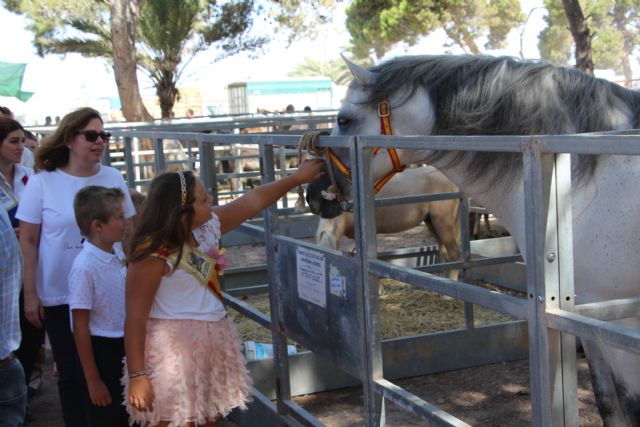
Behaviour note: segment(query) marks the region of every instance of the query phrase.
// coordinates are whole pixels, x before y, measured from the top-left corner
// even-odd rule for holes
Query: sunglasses
[[[103,143],[108,143],[110,139],[111,135],[110,133],[102,131],[103,132],[99,132],[92,130],[86,130],[84,131],[79,131],[78,134],[82,134],[88,142],[95,143],[99,137],[105,142]]]

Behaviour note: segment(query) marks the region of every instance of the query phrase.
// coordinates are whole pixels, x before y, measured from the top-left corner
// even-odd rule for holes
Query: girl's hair
[[[4,141],[11,132],[18,130],[24,130],[21,124],[12,118],[0,116],[0,145]]]
[[[91,238],[91,224],[93,220],[98,220],[104,223],[108,222],[110,217],[115,211],[118,206],[123,207],[124,195],[122,190],[118,188],[108,188],[101,186],[88,186],[83,188],[76,194],[73,205],[76,221],[83,236]]]
[[[182,172],[166,172],[156,177],[152,180],[137,228],[134,233],[129,250],[129,263],[141,260],[148,256],[160,247],[170,252],[178,250],[178,256],[174,268],[178,265],[182,256],[183,245],[188,241],[195,212],[193,206],[195,199],[196,176],[190,171]],[[181,173],[184,180],[184,185],[186,192],[183,197]]]
[[[34,171],[44,170],[49,171],[53,171],[58,168],[66,166],[69,160],[69,149],[67,145],[92,119],[99,119],[102,123],[102,118],[97,110],[88,107],[84,107],[76,110],[64,116],[58,126],[53,133],[44,137],[39,148],[35,154],[35,160]]]

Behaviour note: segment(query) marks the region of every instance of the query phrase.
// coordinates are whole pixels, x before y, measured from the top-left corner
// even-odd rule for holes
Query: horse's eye
[[[347,126],[349,126],[348,125],[350,121],[347,117],[340,115],[337,118],[337,123],[339,127],[343,128]]]

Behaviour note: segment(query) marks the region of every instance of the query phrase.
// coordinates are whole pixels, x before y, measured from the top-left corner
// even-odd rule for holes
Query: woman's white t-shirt
[[[125,195],[124,208],[125,217],[132,217],[136,213],[124,179],[119,171],[111,167],[101,165],[98,173],[89,177],[74,176],[57,169],[51,172],[41,171],[31,176],[22,195],[16,216],[19,220],[34,224],[41,224],[41,228],[36,279],[37,292],[44,306],[52,306],[68,304],[68,277],[73,261],[82,248],[83,239],[76,223],[73,207],[74,197],[79,190],[87,186],[96,185],[112,188],[116,187],[121,189]]]
[[[182,269],[178,268],[162,278],[149,313],[149,318],[166,319],[188,319],[193,320],[216,321],[222,319],[226,314],[225,308],[218,298],[205,286],[200,283],[195,277]],[[211,220],[194,230],[193,233],[199,245],[198,249],[206,253],[214,246],[217,247],[220,236],[220,226],[218,217],[213,213]],[[169,268],[173,267],[168,260]]]

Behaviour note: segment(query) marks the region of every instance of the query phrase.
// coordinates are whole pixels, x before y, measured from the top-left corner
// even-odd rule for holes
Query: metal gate
[[[412,353],[412,367],[433,363],[439,368],[452,369],[520,357],[522,348],[530,358],[532,419],[534,425],[579,425],[576,396],[575,337],[597,338],[602,342],[634,353],[640,354],[640,335],[637,330],[602,322],[577,314],[587,309],[573,306],[573,298],[561,298],[554,295],[573,295],[571,231],[570,215],[557,215],[570,207],[570,152],[577,152],[577,146],[569,143],[576,135],[529,137],[384,137],[321,137],[319,146],[348,147],[351,151],[357,248],[356,257],[344,257],[340,252],[328,251],[278,234],[279,212],[274,206],[264,212],[264,228],[249,227],[250,233],[263,235],[266,244],[271,316],[266,316],[227,294],[228,303],[262,325],[271,327],[274,345],[275,403],[255,389],[255,400],[249,413],[236,413],[235,420],[243,425],[293,425],[321,425],[313,416],[293,402],[290,371],[295,362],[287,353],[287,338],[293,339],[327,360],[353,377],[363,385],[366,426],[377,426],[384,422],[384,398],[437,425],[467,425],[460,420],[392,383],[393,368],[383,366],[386,353],[381,339],[378,295],[379,277],[391,278],[465,301],[469,319],[467,329],[408,340],[399,354]],[[389,264],[377,258],[374,221],[375,203],[369,178],[372,147],[412,148],[418,144],[423,148],[456,150],[521,152],[523,156],[527,245],[526,297],[522,298],[496,293],[468,284],[453,281],[431,274],[438,266],[421,270]],[[207,167],[213,160],[213,144],[232,142],[260,144],[263,182],[275,179],[273,146],[296,145],[297,137],[272,135],[240,136],[191,134],[183,138],[191,138],[198,143],[201,174],[209,191],[215,191],[213,179]],[[609,132],[606,145],[595,142],[599,136],[580,143],[580,152],[640,154],[639,138]],[[589,305],[589,315],[606,320],[638,312],[640,301],[636,298],[624,302],[612,301]],[[473,327],[473,303],[507,314],[523,321],[486,327]],[[471,260],[469,244],[467,240],[463,246],[463,259],[446,267],[467,269],[514,261],[515,256],[509,255]],[[434,342],[446,344],[447,350],[434,353]],[[466,358],[454,357],[463,348]],[[545,228],[547,223],[558,224],[557,228]],[[550,166],[544,161],[551,158]]]

